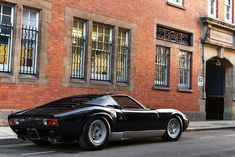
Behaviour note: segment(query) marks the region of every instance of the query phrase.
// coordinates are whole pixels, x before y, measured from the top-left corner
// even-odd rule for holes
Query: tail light
[[[58,122],[57,119],[43,119],[43,125],[48,126],[58,126]]]

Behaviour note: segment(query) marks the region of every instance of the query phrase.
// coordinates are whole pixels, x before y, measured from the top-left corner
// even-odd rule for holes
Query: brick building
[[[206,74],[205,69],[207,60],[214,57],[220,58],[225,54],[232,54],[233,44],[227,42],[227,37],[224,45],[219,45],[218,42],[212,43],[208,37],[208,28],[222,29],[226,28],[225,32],[231,36],[234,30],[233,20],[223,22],[223,9],[216,9],[216,17],[208,16],[209,5],[207,0],[195,2],[184,0],[124,0],[48,0],[0,0],[0,107],[4,113],[8,114],[11,110],[32,107],[66,96],[89,93],[127,93],[151,108],[175,108],[187,113],[193,118],[205,119],[206,89],[205,85],[198,87],[198,76],[202,81]],[[224,60],[219,58],[220,63],[229,65],[227,76],[232,74],[230,57]],[[220,8],[224,7],[220,0],[215,6]],[[230,100],[230,94],[226,95]],[[229,86],[225,89],[231,90]],[[213,50],[207,53],[208,49]]]

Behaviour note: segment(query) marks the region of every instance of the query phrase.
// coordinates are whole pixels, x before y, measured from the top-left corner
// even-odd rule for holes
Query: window
[[[155,83],[154,81],[155,86],[166,87],[170,86],[169,85],[168,83],[169,75],[168,77],[169,69],[169,48],[161,46],[157,46],[157,49],[155,61]]]
[[[11,59],[12,47],[13,29],[13,11],[14,11],[12,6],[4,5],[5,4],[0,4],[0,72],[11,72]]]
[[[38,52],[38,48],[39,28],[39,12],[34,10],[24,8],[23,11],[23,16],[22,31],[21,46],[21,50],[20,69],[20,73],[23,74],[30,74],[35,75],[37,72]]]
[[[130,98],[126,96],[112,96],[113,99],[123,108],[133,108],[142,109],[142,107],[136,102]]]
[[[168,0],[168,2],[181,6],[183,6],[183,0]]]
[[[86,36],[86,22],[83,21],[78,19],[74,19],[72,33],[72,53],[71,78],[76,78],[83,79],[84,77],[84,72],[85,58],[85,54]]]
[[[230,22],[231,24],[232,20],[232,0],[225,0],[225,20],[226,22]]]
[[[128,68],[129,50],[129,35],[128,30],[120,29],[118,35],[118,43],[117,60],[117,82],[127,83],[128,77]]]
[[[188,46],[193,46],[193,37],[192,33],[188,33],[174,29],[160,25],[157,25],[156,38],[159,40],[161,40],[174,43],[180,44]]]
[[[109,81],[111,80],[111,72],[112,66],[111,68],[112,50],[112,45],[113,47],[112,40],[113,40],[112,35],[112,28],[107,26],[98,24],[94,24],[93,26],[92,35],[92,53],[91,62],[92,66],[91,73],[91,78],[92,80]]]
[[[217,0],[209,0],[209,1],[208,5],[209,3],[208,10],[208,15],[211,17],[216,18],[217,16]]]
[[[179,84],[179,88],[186,89],[191,89],[191,57],[192,59],[191,54],[192,53],[184,51],[180,51],[179,58]]]

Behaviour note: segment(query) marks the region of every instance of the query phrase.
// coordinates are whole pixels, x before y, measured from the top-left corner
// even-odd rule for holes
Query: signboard
[[[233,35],[232,35],[222,32],[217,31],[212,29],[210,32],[210,39],[217,40],[215,41],[226,43],[232,45],[233,45]]]
[[[198,78],[198,86],[201,87],[204,85],[204,78],[200,76]]]

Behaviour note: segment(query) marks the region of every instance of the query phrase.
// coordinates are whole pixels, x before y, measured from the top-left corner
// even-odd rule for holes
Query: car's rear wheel
[[[52,142],[44,140],[32,140],[30,141],[36,145],[42,146],[46,146],[52,144]]]
[[[182,125],[182,121],[178,116],[174,116],[176,117],[173,117],[168,121],[165,134],[161,137],[165,140],[168,141],[175,141],[179,139],[182,133],[183,126]]]
[[[94,150],[101,149],[106,146],[109,140],[110,128],[109,124],[105,118],[99,117],[92,117],[94,118],[90,118],[86,123],[83,129],[83,131],[80,137],[79,142],[80,146],[85,149],[90,149]]]

